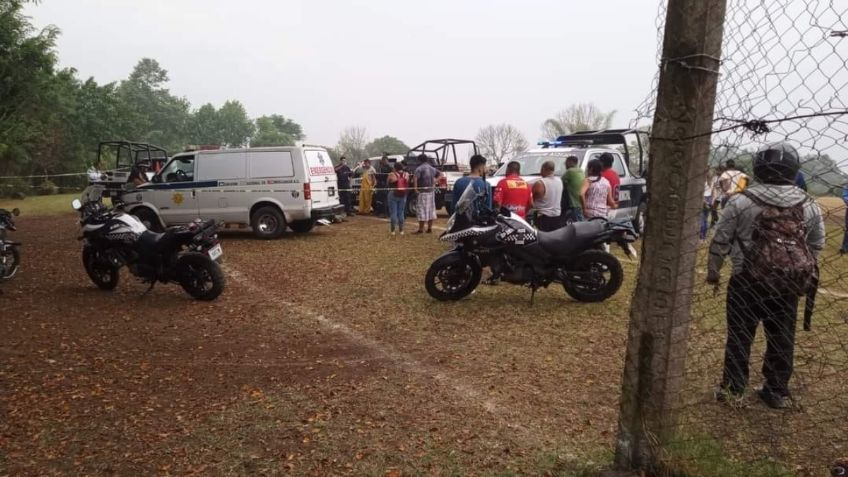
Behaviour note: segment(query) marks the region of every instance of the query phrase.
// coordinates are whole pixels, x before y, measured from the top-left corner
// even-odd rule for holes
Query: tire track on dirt
[[[469,408],[478,408],[493,418],[499,426],[515,432],[525,445],[537,448],[543,447],[543,442],[540,438],[544,433],[538,425],[533,429],[517,421],[522,420],[527,421],[526,416],[518,416],[512,413],[477,389],[446,373],[439,369],[421,362],[410,355],[382,342],[375,340],[356,330],[319,312],[276,296],[264,288],[254,283],[232,265],[228,264],[223,267],[228,276],[239,285],[257,296],[263,297],[274,304],[299,316],[313,320],[322,326],[343,336],[357,346],[370,350],[376,355],[404,371],[427,379],[448,390]]]

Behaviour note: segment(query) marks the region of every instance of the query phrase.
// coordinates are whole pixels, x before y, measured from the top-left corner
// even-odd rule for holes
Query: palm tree
[[[553,138],[583,130],[590,130],[609,129],[617,111],[603,112],[593,103],[581,103],[571,105],[557,113],[554,117],[544,121],[541,128],[544,137]]]

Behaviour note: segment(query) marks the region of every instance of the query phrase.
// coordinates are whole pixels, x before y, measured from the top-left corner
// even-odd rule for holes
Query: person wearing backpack
[[[759,322],[763,323],[767,346],[763,360],[764,385],[757,393],[760,399],[771,408],[779,409],[791,406],[789,383],[793,370],[794,339],[799,298],[812,290],[818,275],[817,256],[824,247],[825,231],[821,212],[814,199],[793,184],[800,165],[799,156],[794,147],[786,142],[763,146],[752,159],[756,183],[730,199],[718,223],[710,249],[707,282],[718,287],[721,267],[726,256],[730,254],[733,268],[727,288],[727,335],[722,382],[715,396],[719,402],[734,405],[741,400],[747,387],[751,348]]]
[[[394,238],[396,227],[401,236],[404,235],[405,210],[409,185],[409,175],[403,170],[403,166],[400,162],[394,163],[394,170],[388,174],[387,181],[388,188],[391,189],[387,195],[387,203],[390,220],[390,233]]]

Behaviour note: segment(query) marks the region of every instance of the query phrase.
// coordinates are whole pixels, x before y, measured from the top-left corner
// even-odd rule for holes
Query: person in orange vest
[[[506,176],[496,186],[493,196],[493,201],[496,207],[503,207],[514,213],[522,218],[526,218],[527,212],[531,209],[533,204],[531,188],[525,180],[520,177],[520,163],[513,161],[507,165]]]

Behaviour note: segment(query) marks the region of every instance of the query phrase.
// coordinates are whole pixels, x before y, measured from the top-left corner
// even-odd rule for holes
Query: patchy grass
[[[682,439],[665,449],[667,457],[664,463],[668,468],[673,469],[674,474],[683,477],[736,477],[740,476],[753,477],[792,477],[796,475],[777,462],[764,459],[748,462],[742,462],[726,456],[718,442],[709,436],[698,436],[700,437]]]
[[[623,258],[625,285],[616,296],[601,305],[573,302],[559,286],[540,291],[531,307],[529,289],[513,285],[481,286],[473,295],[456,303],[438,303],[425,293],[422,279],[429,264],[448,247],[431,235],[389,238],[387,223],[366,216],[276,241],[260,241],[243,232],[222,233],[229,282],[223,297],[212,303],[194,303],[175,285],[159,285],[148,294],[127,275],[114,293],[96,291],[80,266],[76,221],[23,215],[16,237],[27,245],[23,272],[4,286],[0,301],[9,311],[0,320],[0,474],[77,475],[386,475],[592,476],[612,461],[628,315],[638,265]],[[775,413],[750,399],[744,409],[728,409],[713,402],[711,391],[720,377],[724,340],[724,292],[714,295],[697,274],[688,365],[681,400],[683,428],[700,438],[690,448],[682,444],[675,455],[692,475],[709,475],[710,470],[751,475],[743,466],[771,456],[802,475],[815,475],[843,451],[844,381],[846,331],[836,297],[824,298],[812,333],[799,333],[796,376],[803,412]],[[757,384],[763,341],[758,338],[752,362],[752,384]],[[730,463],[712,464],[705,456],[719,452]]]
[[[20,209],[22,215],[29,216],[51,216],[70,213],[74,211],[71,206],[72,201],[80,197],[80,193],[38,196],[34,196],[28,197],[22,200],[4,199],[0,199],[0,208],[11,210],[16,207]]]

